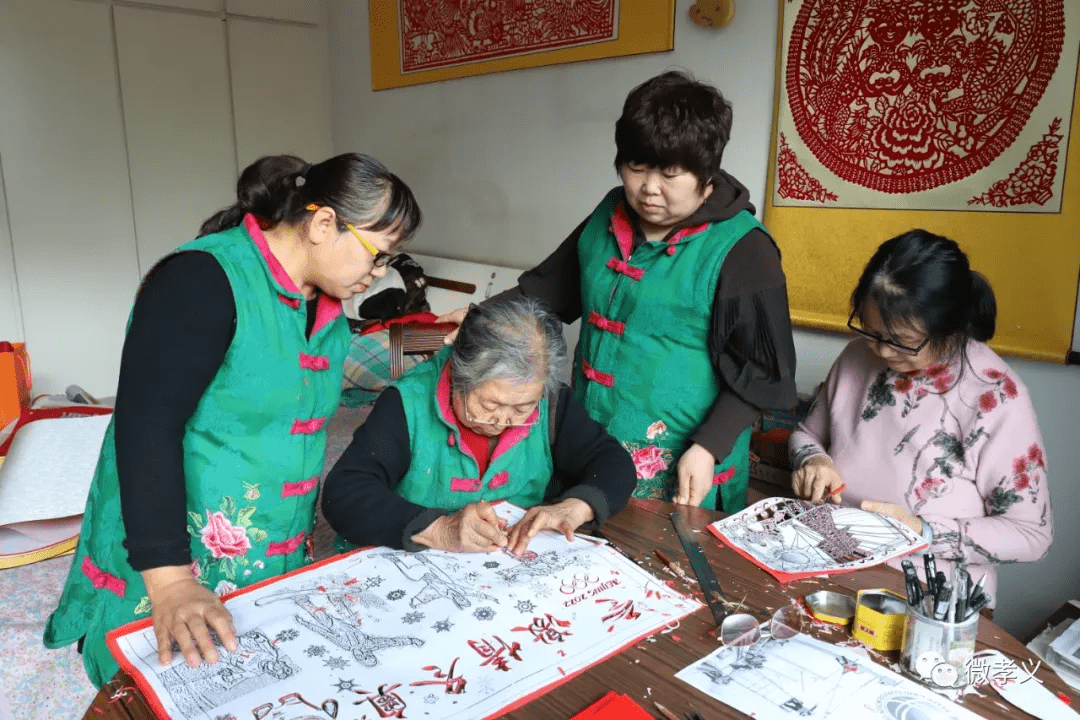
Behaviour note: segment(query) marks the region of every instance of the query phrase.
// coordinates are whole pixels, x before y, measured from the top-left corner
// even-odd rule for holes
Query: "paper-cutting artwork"
[[[877,719],[894,720],[977,720],[978,715],[883,667],[850,648],[843,648],[801,634],[785,640],[765,639],[750,647],[721,648],[680,671],[675,677],[757,720],[790,720],[795,717],[816,720],[841,717],[847,720]]]
[[[672,50],[674,45],[675,0],[448,0],[369,0],[368,5],[372,90],[377,90],[532,67]]]
[[[726,544],[784,583],[804,577],[854,571],[928,547],[926,541],[904,524],[888,516],[827,503],[814,504],[807,501],[781,498],[766,498],[729,517],[711,524],[708,529]]]
[[[560,0],[540,0],[528,3],[470,1],[450,3],[431,0],[399,0],[401,43],[401,73],[407,73],[613,40],[618,37],[618,0],[581,0],[571,3]]]
[[[222,647],[219,663],[189,668],[179,654],[167,668],[157,664],[156,640],[148,620],[110,632],[109,645],[123,668],[132,675],[160,717],[181,720],[232,718],[482,718],[498,715],[701,607],[699,602],[677,593],[608,545],[546,532],[534,538],[526,554],[407,553],[382,547],[360,550],[233,593],[226,599],[241,645],[231,654]],[[504,502],[495,511],[512,523],[524,512]]]
[[[790,0],[782,5],[781,95],[778,115],[774,206],[796,206],[1060,212],[1080,34],[1080,4],[1066,0],[986,0],[910,3],[894,0],[854,3],[843,0]],[[805,193],[807,187],[828,188],[827,192]]]

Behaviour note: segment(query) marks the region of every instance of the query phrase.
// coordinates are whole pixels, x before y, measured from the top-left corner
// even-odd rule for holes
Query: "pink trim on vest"
[[[306,480],[295,482],[287,482],[282,485],[281,498],[306,494],[310,492],[318,486],[319,480],[318,476]]]
[[[457,478],[455,477],[451,479],[450,488],[452,492],[475,492],[482,489],[482,480],[479,478]]]
[[[525,421],[526,425],[510,427],[503,430],[499,437],[498,441],[489,461],[489,466],[500,456],[509,450],[528,435],[537,421],[539,416],[539,408],[535,408]]]
[[[613,375],[595,370],[587,360],[582,360],[582,369],[584,374],[588,379],[599,383],[608,387],[613,387],[615,379]]]
[[[709,227],[708,222],[700,225],[696,226],[682,228],[669,238],[667,240],[668,243],[672,245],[689,236],[706,231]],[[672,254],[669,247],[669,254]]]
[[[96,589],[106,589],[123,598],[126,588],[126,581],[98,568],[87,555],[83,560],[81,567],[82,571]]]
[[[606,264],[607,267],[615,271],[630,277],[636,280],[640,280],[643,276],[645,272],[643,268],[629,266],[625,261],[613,256]]]
[[[625,322],[611,320],[601,315],[595,311],[590,311],[588,322],[603,330],[622,335],[625,329]]]
[[[441,418],[452,430],[447,444],[452,447],[457,445],[461,451],[479,465],[478,461],[466,442],[456,443],[453,430],[459,429],[457,418],[452,408],[451,396],[450,367],[448,362],[441,371],[436,390],[436,401]]]
[[[622,256],[622,260],[629,259],[633,249],[633,227],[626,212],[624,201],[620,200],[616,205],[612,215],[610,227],[614,235]]]
[[[259,224],[254,215],[249,213],[244,216],[243,223],[245,228],[254,241],[274,279],[289,293],[300,295],[300,291],[278,260],[273,254]],[[297,303],[299,307],[299,301],[293,298]]]
[[[730,468],[720,471],[713,476],[713,484],[718,486],[726,483],[734,477],[736,470],[735,466],[731,466]]]
[[[312,434],[318,432],[323,426],[326,420],[325,416],[318,418],[314,418],[304,421],[298,419],[294,420],[291,430],[291,434]]]
[[[340,300],[332,298],[325,293],[320,293],[318,297],[315,320],[311,334],[313,336],[322,328],[334,321],[337,317],[343,314],[342,306]]]
[[[302,532],[297,535],[284,541],[269,543],[265,552],[265,556],[270,556],[288,554],[299,548],[304,541],[306,533]]]
[[[314,356],[301,352],[299,355],[299,364],[302,369],[307,369],[315,371],[326,371],[329,367],[329,358],[325,356]]]
[[[509,482],[509,476],[508,471],[502,471],[494,476],[489,482],[488,487],[493,490],[505,485]]]
[[[302,294],[278,260],[273,254],[255,216],[250,213],[244,216],[243,223],[245,228],[254,241],[275,281],[288,293],[295,295]],[[342,314],[341,302],[328,296],[324,293],[320,293],[316,307],[316,316],[312,331],[312,337],[323,327]],[[279,299],[295,310],[301,307],[300,299],[279,293]]]

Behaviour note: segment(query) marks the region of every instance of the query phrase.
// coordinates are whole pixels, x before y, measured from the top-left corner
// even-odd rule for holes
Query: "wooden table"
[[[681,717],[686,710],[697,709],[708,719],[745,717],[740,713],[674,678],[675,673],[719,647],[712,633],[716,627],[709,609],[704,607],[683,620],[676,630],[656,634],[653,639],[639,642],[506,716],[515,720],[552,720],[572,717],[612,689],[630,696],[655,716],[654,700]],[[821,589],[837,589],[850,592],[868,588],[886,588],[904,594],[903,575],[890,567],[880,566],[827,579],[806,579],[783,585],[705,532],[698,536],[729,600],[742,600],[761,621],[793,597],[800,597]],[[667,514],[678,506],[696,530],[724,516],[718,512],[646,500],[634,500],[602,529],[603,534],[644,567],[669,580],[653,551],[659,550],[673,560],[684,564],[687,559]],[[118,718],[154,720],[154,716],[131,679],[122,671],[101,689],[83,718],[98,720]],[[980,623],[977,649],[995,648],[1031,669],[1038,661],[1024,645],[985,618]],[[1000,699],[994,691],[984,688],[985,697],[969,696],[963,706],[985,717],[1016,719],[1031,717]],[[1035,674],[1051,692],[1062,692],[1075,702],[1077,696],[1053,671],[1041,666]],[[807,632],[823,640],[838,641],[850,639],[849,631],[815,624]],[[700,595],[695,586],[676,581],[677,588]],[[895,661],[896,652],[887,659]],[[998,701],[1010,709],[1004,711]]]

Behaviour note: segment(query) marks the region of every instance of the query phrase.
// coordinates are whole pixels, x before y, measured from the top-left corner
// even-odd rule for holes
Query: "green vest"
[[[524,508],[540,504],[554,472],[548,433],[549,400],[545,396],[528,420],[533,426],[508,428],[502,431],[485,472],[481,477],[476,459],[462,440],[460,429],[452,409],[448,359],[452,348],[445,348],[430,361],[419,364],[394,383],[401,395],[409,430],[411,461],[409,469],[396,488],[396,492],[409,501],[427,507],[455,511],[472,502],[506,500]]]
[[[578,243],[582,282],[582,321],[573,370],[574,392],[590,414],[624,445],[636,464],[638,481],[634,496],[671,499],[678,488],[677,461],[691,443],[690,436],[704,420],[721,388],[711,362],[707,344],[718,277],[727,253],[746,233],[761,226],[746,210],[723,222],[686,228],[661,241],[646,241],[633,251],[633,228],[623,206],[623,190],[618,187],[605,197],[586,224]],[[713,488],[703,504],[715,507],[718,487],[724,510],[732,512],[745,507],[748,476],[749,426],[738,438],[730,454],[716,463]]]
[[[234,335],[223,362],[186,425],[183,448],[187,517],[193,576],[218,594],[286,573],[309,562],[319,480],[325,458],[325,426],[336,407],[341,393],[341,370],[350,334],[339,301],[320,295],[312,337],[306,338],[306,301],[270,252],[250,215],[244,225],[181,246],[177,252],[197,250],[212,253],[228,276],[237,313]],[[149,614],[151,609],[140,574],[131,568],[123,545],[126,535],[121,515],[113,427],[110,423],[92,484],[73,563],[58,607],[47,624],[44,643],[53,649],[86,637],[82,655],[90,678],[97,687],[108,681],[118,668],[105,645],[105,632]]]

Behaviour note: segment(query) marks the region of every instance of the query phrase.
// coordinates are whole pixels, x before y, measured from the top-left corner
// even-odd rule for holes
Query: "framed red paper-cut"
[[[672,50],[674,30],[674,0],[509,0],[502,2],[471,0],[452,2],[445,0],[369,0],[372,71],[372,89],[377,90],[515,69],[618,56]]]
[[[1078,125],[1076,84],[1080,29],[1080,5],[1070,0],[950,0],[851,2],[844,0],[779,0],[780,14],[774,130],[764,219],[783,251],[793,320],[799,325],[843,331],[848,311],[848,297],[866,261],[881,241],[917,226],[954,238],[993,285],[998,301],[998,332],[992,344],[1001,353],[1064,363],[1070,348],[1076,302],[1080,252],[1074,230],[1080,220],[1080,188],[1067,176],[1068,159],[1077,160],[1077,146],[1068,142]]]

